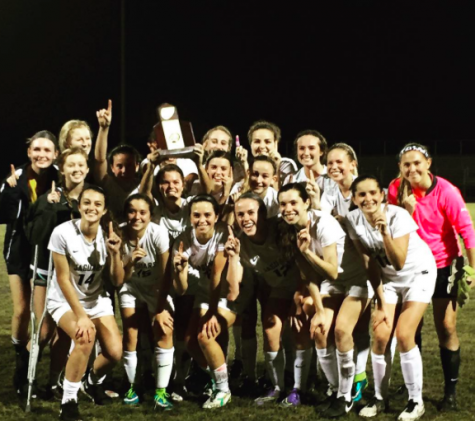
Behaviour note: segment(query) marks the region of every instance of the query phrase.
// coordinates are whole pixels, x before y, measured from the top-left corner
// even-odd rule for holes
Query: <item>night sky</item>
[[[156,106],[165,101],[176,105],[181,118],[192,122],[197,140],[213,125],[224,124],[244,139],[251,122],[266,118],[282,127],[284,143],[290,144],[299,130],[310,128],[319,130],[330,141],[365,142],[368,148],[378,148],[382,140],[419,141],[474,139],[475,14],[469,2],[332,2],[332,8],[316,8],[313,2],[285,2],[285,6],[244,4],[237,2],[128,1],[125,7],[125,139],[144,153],[146,138],[156,120]],[[121,4],[119,0],[87,1],[16,1],[0,3],[0,100],[2,145],[9,152],[1,154],[2,177],[8,172],[10,163],[20,164],[26,161],[25,139],[39,130],[48,129],[57,134],[63,123],[72,118],[85,119],[97,133],[96,110],[106,106],[108,97],[114,101],[114,113],[110,145],[120,142],[121,113],[120,76]]]

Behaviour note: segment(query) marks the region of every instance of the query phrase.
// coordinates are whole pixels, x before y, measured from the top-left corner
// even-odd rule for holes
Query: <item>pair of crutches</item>
[[[31,331],[30,352],[28,366],[28,372],[27,376],[28,382],[28,390],[25,412],[31,412],[31,402],[33,386],[36,376],[36,369],[39,356],[40,347],[39,343],[40,339],[42,325],[46,316],[47,308],[46,301],[47,303],[47,295],[53,272],[53,265],[52,254],[50,251],[49,258],[47,280],[46,287],[45,302],[43,312],[37,324],[36,323],[36,317],[34,309],[34,295],[35,287],[34,283],[38,272],[38,245],[35,246],[34,255],[33,282],[30,300],[30,321]]]

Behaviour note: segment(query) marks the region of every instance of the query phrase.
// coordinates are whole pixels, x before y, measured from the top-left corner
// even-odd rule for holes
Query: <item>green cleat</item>
[[[363,392],[368,386],[368,382],[367,378],[364,378],[364,379],[357,381],[354,382],[352,392],[352,398],[353,402],[357,402],[361,400],[362,398]]]
[[[154,400],[155,402],[154,410],[163,410],[168,411],[173,409],[173,405],[170,399],[170,395],[167,393],[165,388],[161,388],[163,389],[156,389]]]
[[[134,405],[139,404],[139,398],[134,388],[134,386],[135,385],[131,384],[129,389],[126,393],[123,400],[124,404],[130,405]]]

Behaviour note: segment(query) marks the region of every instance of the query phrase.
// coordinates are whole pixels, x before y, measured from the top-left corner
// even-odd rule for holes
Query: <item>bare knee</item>
[[[335,341],[339,350],[342,345],[346,345],[350,344],[350,346],[353,342],[352,334],[345,326],[341,324],[337,324],[335,327],[335,332],[334,330],[335,337]]]

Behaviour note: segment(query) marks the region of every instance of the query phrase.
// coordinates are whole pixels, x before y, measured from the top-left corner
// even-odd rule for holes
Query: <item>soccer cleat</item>
[[[364,379],[360,381],[354,382],[352,389],[352,398],[353,402],[358,402],[362,399],[363,393],[363,392],[368,386],[368,382],[367,378],[364,378]]]
[[[423,402],[418,403],[410,399],[406,407],[403,411],[398,417],[398,421],[414,421],[418,420],[424,415],[425,411],[424,405]]]
[[[458,405],[456,399],[456,395],[454,394],[447,394],[449,395],[444,395],[444,398],[438,403],[437,408],[440,412],[443,412],[458,411]]]
[[[374,417],[379,414],[386,411],[386,406],[385,402],[374,397],[369,401],[367,405],[360,410],[359,415],[360,416],[366,418],[370,418]]]
[[[84,380],[81,383],[81,391],[93,401],[97,405],[107,405],[112,403],[112,399],[105,392],[103,388],[102,384],[91,385],[88,380],[88,376],[86,375]]]
[[[216,390],[215,389],[209,398],[203,405],[203,409],[214,409],[219,408],[224,406],[229,402],[231,402],[231,394],[228,390],[228,392],[224,392]]]
[[[65,404],[61,404],[59,419],[63,421],[82,421],[82,417],[81,417],[78,409],[78,405],[77,401],[73,400],[68,400]]]
[[[321,416],[325,418],[337,418],[342,416],[348,413],[352,408],[353,404],[353,400],[346,401],[344,396],[339,397],[333,400],[330,405],[326,410],[321,413]]]
[[[301,404],[300,392],[298,389],[294,388],[290,393],[279,405],[283,408],[290,408],[298,406]]]
[[[170,399],[170,395],[167,393],[165,388],[160,388],[162,389],[156,389],[155,394],[154,400],[155,404],[154,409],[157,410],[163,410],[168,411],[173,409],[173,405]]]
[[[274,388],[270,388],[261,396],[256,399],[255,398],[255,403],[257,406],[261,406],[265,405],[269,403],[276,403],[280,397],[280,391]]]
[[[229,378],[232,379],[239,379],[243,371],[243,364],[241,360],[234,360],[231,365],[229,373]]]
[[[335,399],[337,399],[337,391],[333,391],[330,386],[326,391],[325,395],[326,397],[324,401],[318,404],[316,408],[317,412],[322,413],[326,411],[332,404]]]
[[[134,405],[139,404],[140,400],[139,397],[136,392],[133,384],[130,384],[130,388],[129,389],[125,394],[123,399],[123,403],[129,405]]]

